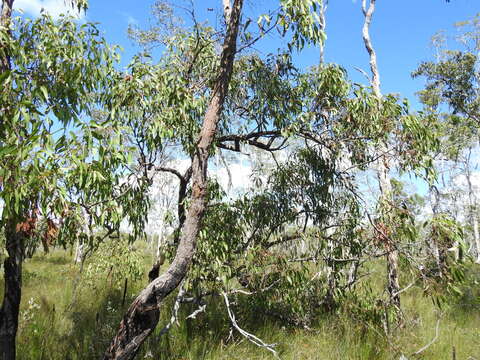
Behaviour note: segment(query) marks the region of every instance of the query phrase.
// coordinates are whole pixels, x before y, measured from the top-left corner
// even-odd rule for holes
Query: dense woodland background
[[[362,40],[371,65],[362,71],[364,83],[353,82],[343,67],[323,61],[328,30],[328,0],[281,0],[266,14],[245,15],[242,0],[218,2],[219,18],[216,29],[197,17],[193,1],[179,5],[160,0],[153,3],[151,28],[130,25],[127,36],[142,49],[124,70],[119,69],[120,51],[102,38],[100,26],[66,16],[53,19],[47,12],[33,19],[13,13],[13,0],[2,0],[0,27],[0,256],[1,262],[0,359],[270,359],[480,359],[480,234],[479,230],[480,18],[477,14],[456,25],[456,37],[440,32],[432,38],[434,60],[420,63],[411,76],[425,80],[418,96],[420,106],[412,108],[402,94],[383,94],[375,44],[369,30],[375,15],[376,0],[358,2],[366,23],[351,40]],[[318,48],[320,63],[304,70],[294,62],[306,47]],[[286,45],[273,54],[261,51],[266,38]],[[76,11],[88,11],[86,0],[66,2]]]

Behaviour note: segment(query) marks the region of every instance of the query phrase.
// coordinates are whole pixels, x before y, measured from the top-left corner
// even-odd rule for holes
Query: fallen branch
[[[224,298],[227,310],[232,326],[242,335],[248,340],[257,346],[265,348],[273,354],[275,358],[280,359],[277,352],[273,349],[277,344],[267,344],[257,337],[255,335],[251,334],[239,327],[239,325],[237,324],[235,316],[230,307],[230,303],[227,294],[224,292],[220,293]]]
[[[206,311],[206,304],[201,304],[193,313],[186,317],[186,319],[196,319],[196,316],[201,313]]]
[[[418,355],[421,353],[433,344],[437,339],[439,335],[439,329],[440,319],[438,319],[437,322],[436,326],[435,337],[426,345],[420,349],[416,352],[412,354],[412,356],[417,355]]]
[[[169,322],[160,332],[160,336],[163,335],[169,331],[172,326],[176,323],[178,326],[178,311],[180,307],[181,301],[185,293],[184,287],[183,286],[183,282],[182,282],[174,305],[172,311],[172,315]]]
[[[410,288],[414,285],[416,284],[417,280],[416,278],[414,281],[404,288],[394,293],[393,296],[395,296],[399,295],[404,292]]]

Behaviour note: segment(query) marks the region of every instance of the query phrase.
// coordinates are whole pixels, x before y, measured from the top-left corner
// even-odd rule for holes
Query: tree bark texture
[[[362,0],[362,9],[365,19],[362,31],[363,41],[370,58],[370,67],[372,75],[370,80],[373,92],[378,99],[382,98],[380,87],[380,77],[377,62],[377,57],[370,38],[369,30],[373,14],[375,10],[376,0],[370,0],[367,8],[367,0]],[[387,262],[387,287],[390,298],[390,302],[399,308],[400,306],[398,270],[398,259],[399,255],[395,244],[391,242],[388,247]],[[379,157],[377,164],[377,173],[381,195],[381,200],[388,204],[391,199],[391,186],[388,162],[388,146],[384,142],[377,151],[383,156]]]
[[[387,285],[387,289],[389,293],[390,301],[391,305],[395,306],[399,310],[401,305],[400,298],[400,290],[398,270],[398,251],[394,248],[388,251],[387,256],[387,272],[388,278]]]
[[[13,221],[9,221],[5,226],[6,246],[8,257],[4,262],[4,278],[5,282],[4,289],[4,296],[0,313],[0,360],[14,360],[16,356],[15,341],[18,325],[18,320],[21,297],[22,271],[22,266],[24,251],[24,242],[26,234],[17,227],[20,225]]]
[[[190,205],[187,211],[177,252],[167,271],[148,285],[133,302],[124,316],[119,329],[104,356],[104,360],[114,359],[119,360],[133,359],[138,352],[141,345],[155,328],[159,320],[160,306],[165,297],[175,290],[186,275],[194,254],[196,246],[196,240],[207,205],[207,169],[210,150],[216,134],[218,124],[227,92],[233,68],[240,17],[243,4],[243,0],[235,0],[229,15],[229,21],[220,60],[219,74],[215,83],[211,99],[204,118],[192,164],[192,196]]]
[[[18,327],[18,319],[21,296],[21,287],[22,265],[24,250],[24,232],[18,231],[16,221],[9,221],[5,226],[6,248],[8,256],[4,263],[4,296],[0,310],[0,360],[14,360],[16,357],[16,335]],[[0,30],[10,32],[11,17],[12,13],[14,0],[3,0],[0,15]],[[11,69],[10,57],[6,54],[0,58],[0,74]],[[0,119],[0,142],[3,135],[3,115]],[[0,110],[4,115],[8,113],[8,108]],[[0,48],[6,46],[0,42]]]

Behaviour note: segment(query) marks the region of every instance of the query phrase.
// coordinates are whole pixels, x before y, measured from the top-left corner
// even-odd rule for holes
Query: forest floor
[[[471,287],[462,298],[440,309],[417,288],[413,287],[401,295],[404,314],[404,325],[387,337],[380,327],[371,326],[346,312],[321,316],[314,327],[308,330],[285,327],[262,315],[260,311],[237,313],[239,324],[268,343],[277,343],[276,349],[281,359],[316,359],[320,360],[341,359],[437,359],[480,360],[480,270],[477,265]],[[114,334],[123,313],[138,292],[146,284],[148,265],[152,262],[149,256],[145,256],[145,274],[142,280],[129,284],[124,305],[123,301],[124,283],[114,285],[109,274],[88,282],[79,276],[78,265],[73,265],[71,253],[61,250],[56,250],[46,255],[36,255],[25,263],[22,300],[18,338],[18,359],[55,360],[99,359]],[[215,300],[208,304],[206,313],[201,314],[195,319],[184,320],[195,308],[182,307],[179,312],[180,325],[174,325],[167,335],[159,336],[159,331],[168,321],[171,315],[171,303],[165,305],[159,329],[146,341],[137,359],[273,359],[272,353],[257,347],[236,333],[229,339],[230,327],[223,302]],[[419,355],[412,355],[430,343]],[[0,295],[3,299],[2,278]]]

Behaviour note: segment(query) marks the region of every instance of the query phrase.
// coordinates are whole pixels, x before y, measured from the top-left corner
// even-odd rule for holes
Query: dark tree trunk
[[[8,256],[4,263],[4,296],[0,310],[0,360],[14,360],[16,357],[15,339],[18,326],[18,321],[19,309],[21,298],[21,283],[22,265],[24,250],[24,232],[17,232],[17,224],[13,221],[9,221],[5,226],[6,247]],[[0,15],[0,27],[9,33],[14,0],[3,0]],[[0,73],[11,70],[10,58],[7,52],[0,59]],[[3,129],[4,117],[8,117],[9,107],[0,109],[4,116],[0,117],[0,129]],[[0,130],[0,142],[3,135],[3,130]],[[6,46],[0,42],[0,48]]]
[[[160,306],[165,297],[175,290],[187,273],[196,248],[196,240],[207,204],[207,167],[210,149],[213,143],[231,77],[236,49],[236,43],[243,0],[235,0],[229,16],[228,28],[221,55],[219,73],[208,108],[206,112],[192,163],[192,199],[186,215],[176,255],[168,270],[149,284],[134,301],[124,316],[117,334],[112,341],[104,356],[105,360],[115,359],[120,360],[133,359],[139,350],[140,346],[156,327],[159,317]]]
[[[22,266],[24,251],[25,232],[17,230],[18,224],[12,221],[6,224],[6,229],[5,233],[6,239],[6,246],[8,254],[8,258],[4,262],[4,278],[5,282],[4,297],[0,311],[0,360],[14,360],[16,355],[15,346],[15,341],[18,325],[18,317],[21,298]]]

